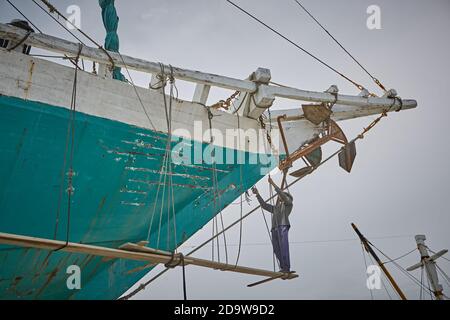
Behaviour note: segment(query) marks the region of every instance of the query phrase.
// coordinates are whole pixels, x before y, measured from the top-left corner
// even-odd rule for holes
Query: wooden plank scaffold
[[[96,256],[100,256],[109,259],[125,259],[152,263],[163,264],[181,265],[181,259],[184,259],[184,266],[193,265],[223,271],[227,271],[271,278],[280,278],[286,280],[297,278],[299,274],[291,273],[276,272],[260,269],[242,266],[238,266],[192,257],[184,257],[180,254],[175,254],[167,253],[128,242],[117,249],[78,243],[55,240],[4,233],[0,233],[0,244],[29,248],[48,250],[56,250],[73,253],[87,254]]]

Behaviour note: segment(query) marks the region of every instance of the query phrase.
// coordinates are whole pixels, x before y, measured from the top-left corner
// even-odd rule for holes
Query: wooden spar
[[[407,300],[406,296],[405,295],[395,281],[387,269],[384,265],[384,264],[379,258],[373,250],[365,237],[364,237],[356,226],[356,225],[352,223],[351,225],[357,234],[364,246],[367,250],[373,257],[376,261],[387,277],[396,291],[398,293],[402,300]]]
[[[401,107],[401,109],[409,109],[417,107],[417,101],[408,99],[400,101],[397,99],[382,97],[368,97],[345,95],[338,94],[336,99],[336,95],[325,92],[316,92],[286,87],[268,86],[267,90],[268,94],[272,94],[273,96],[287,99],[314,102],[335,103],[334,110],[337,105],[355,106],[358,107],[370,107],[389,108],[391,107],[392,111],[397,110]]]
[[[178,254],[174,256],[162,254],[157,254],[154,249],[144,247],[134,244],[126,244],[119,249],[103,247],[71,242],[67,243],[63,241],[40,238],[4,233],[0,233],[0,244],[47,250],[58,250],[66,252],[85,254],[104,257],[111,259],[124,259],[154,263],[161,263],[165,264],[170,263],[179,264],[181,258]],[[184,265],[192,265],[225,271],[268,277],[282,277],[286,279],[298,278],[298,274],[288,274],[241,266],[238,266],[217,262],[191,257],[184,257]]]
[[[223,271],[228,271],[241,273],[255,275],[270,277],[286,277],[286,279],[291,279],[299,277],[294,273],[292,274],[288,273],[267,271],[259,269],[249,268],[250,267],[237,266],[203,259],[188,257],[185,258],[185,265],[189,264],[208,268],[213,269],[217,269]],[[134,252],[149,253],[155,249],[139,246],[135,244],[129,243],[121,247],[124,249]],[[166,256],[170,262],[171,256]],[[175,258],[175,265],[176,263],[179,258]]]
[[[391,104],[387,106],[385,104],[382,100],[386,99],[373,97],[365,98],[368,104],[364,106],[358,106],[356,101],[351,99],[352,96],[339,95],[340,99],[347,99],[348,105],[334,105],[332,111],[331,118],[335,121],[339,121],[357,118],[358,117],[374,115],[378,115],[384,111],[393,112],[400,108],[398,99],[395,105],[391,107],[392,103],[390,98]],[[275,110],[271,111],[272,118],[276,118],[283,115],[285,117],[284,121],[291,121],[306,120],[300,108],[290,109],[282,110]],[[403,104],[401,110],[406,110],[416,108],[418,103],[414,100],[405,99],[401,100]]]
[[[335,95],[325,92],[314,92],[292,88],[258,84],[249,80],[236,79],[228,77],[196,71],[172,67],[174,77],[178,79],[205,85],[219,87],[244,92],[255,93],[256,101],[271,101],[276,97],[284,98],[295,100],[316,102],[335,103],[336,105],[346,105],[350,106],[380,108],[386,109],[392,106],[393,110],[399,109],[401,102],[397,99],[385,97],[370,97],[343,95]],[[161,74],[161,64],[131,57],[112,52],[105,53],[102,49],[83,46],[80,57],[84,59],[94,61],[103,64],[111,65],[110,56],[116,66],[154,74]],[[76,56],[79,51],[79,44],[47,35],[35,33],[31,33],[26,40],[25,43],[34,47],[54,52]],[[27,35],[26,31],[6,24],[0,24],[0,38],[15,41],[20,41]],[[415,108],[418,103],[414,100],[403,100],[403,109]],[[170,66],[164,65],[166,74],[170,72]],[[204,102],[204,98],[196,98]],[[201,97],[200,92],[197,96]]]
[[[266,283],[283,277],[279,276],[276,276],[278,277],[267,278],[254,283],[248,284],[247,287],[252,287]]]
[[[443,288],[441,284],[439,284],[439,278],[437,270],[435,260],[449,251],[445,249],[440,251],[431,256],[430,256],[428,252],[428,248],[425,243],[426,237],[425,235],[416,235],[415,238],[418,250],[421,256],[421,260],[419,263],[412,266],[406,269],[408,271],[412,271],[420,267],[425,268],[427,277],[432,288],[432,291],[435,296],[437,300],[444,300],[445,296],[443,293]]]
[[[155,74],[161,73],[161,65],[155,62],[151,62],[140,59],[122,55],[122,57],[117,53],[108,51],[107,55],[103,49],[84,46],[80,54],[80,58],[97,62],[101,64],[111,65],[111,61],[108,55],[111,57],[117,67],[125,67],[135,70]],[[172,67],[174,77],[178,79],[235,90],[250,92],[255,92],[257,88],[256,84],[251,81],[235,79],[223,76],[184,69]],[[54,52],[73,56],[77,56],[79,49],[79,44],[45,34],[31,33],[25,42],[34,47]],[[19,41],[25,37],[27,33],[26,31],[6,24],[0,24],[0,38],[6,39],[10,39],[14,41]],[[165,73],[170,73],[170,66],[164,65]]]

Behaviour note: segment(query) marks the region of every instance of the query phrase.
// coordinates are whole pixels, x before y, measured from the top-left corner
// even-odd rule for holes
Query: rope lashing
[[[179,265],[184,263],[184,255],[181,253],[175,253],[175,251],[172,251],[171,256],[171,258],[165,265],[166,268],[170,268],[172,269],[178,267]]]
[[[30,31],[28,32],[27,32],[25,36],[16,44],[10,48],[6,50],[9,52],[12,51],[16,49],[24,43],[28,38],[31,34],[32,32]]]
[[[115,66],[114,61],[108,51],[106,50],[99,44],[90,36],[78,27],[71,21],[67,18],[54,6],[50,2],[46,0],[40,0],[48,9],[48,11],[35,0],[32,0],[38,7],[48,15],[58,24],[70,34],[78,41],[84,45],[87,45],[63,24],[57,19],[61,18],[68,24],[72,26],[74,30],[76,30],[86,38],[94,44],[101,50],[102,50],[109,59],[112,66]],[[77,66],[73,60],[69,59],[70,62],[76,66]],[[56,14],[58,18],[54,17],[54,14]]]
[[[398,97],[394,97],[394,105],[396,100],[397,101],[399,102],[399,108],[396,110],[394,111],[399,112],[403,109],[403,101],[402,99]]]
[[[360,84],[353,80],[348,76],[347,76],[318,57],[309,51],[307,50],[297,43],[290,39],[280,32],[267,24],[263,21],[251,13],[247,11],[232,1],[230,0],[224,0],[257,22],[289,43],[321,64],[332,71],[348,81],[357,87],[361,91],[365,88]]]
[[[396,111],[397,112],[401,111],[403,106],[403,102],[401,98],[397,97],[393,97],[393,103],[386,109],[381,113],[379,117],[378,117],[370,123],[368,127],[364,128],[362,132],[357,136],[357,139],[363,139],[365,134],[370,130],[383,118],[388,116],[388,112],[394,107],[397,101],[399,101],[400,106],[399,107]]]
[[[311,12],[305,8],[305,6],[297,0],[294,1],[314,20],[334,41],[346,54],[355,62],[364,72],[368,74],[371,79],[385,92],[387,91],[384,85],[367,70],[339,41],[325,28],[315,16],[313,16]]]
[[[99,0],[99,4],[102,9],[102,17],[103,23],[107,33],[105,40],[105,49],[109,51],[115,52],[119,52],[119,38],[117,33],[119,21],[119,17],[117,16],[117,12],[114,4],[116,0]],[[121,67],[114,67],[113,72],[113,78],[122,81],[126,81],[125,77],[121,72]]]
[[[222,228],[223,231],[225,229],[223,219],[221,204],[221,194],[219,188],[219,181],[217,176],[216,159],[216,149],[217,148],[213,147],[211,152],[212,162],[212,184],[214,204],[214,209],[218,208],[217,207],[217,200],[218,202],[219,212]],[[205,109],[207,113],[208,117],[210,137],[210,145],[213,145],[214,141],[212,119],[213,121],[214,115],[211,110],[213,108],[218,108],[214,105],[212,106],[208,106],[204,104],[201,104]],[[223,238],[225,250],[226,263],[228,264],[228,254],[227,241],[225,233],[221,232],[223,234]],[[231,105],[233,100],[240,92],[236,91],[231,97],[227,99]],[[213,233],[212,231],[213,239],[215,233],[214,229],[214,225],[217,224],[217,214],[213,219],[212,225],[213,227]],[[217,238],[218,261],[220,262],[220,258],[219,239]],[[212,244],[212,259],[214,262],[214,248]],[[219,229],[217,225],[216,226],[217,233]]]
[[[237,220],[232,223],[223,230],[215,235],[213,232],[213,236],[186,254],[185,256],[190,256],[220,236],[221,234],[230,229],[242,221],[262,207],[258,205]],[[309,172],[303,176],[298,178],[284,187],[282,185],[281,189],[283,190],[288,188],[300,181],[314,172],[320,167],[336,156],[345,149],[342,147],[320,163]],[[139,286],[139,287],[129,294],[121,298],[121,300],[128,300],[139,292],[143,290],[151,283],[160,277],[167,272],[170,268],[166,268],[160,272],[149,280]],[[370,129],[364,129],[363,132],[351,141],[352,142],[363,138],[363,134],[369,131],[375,125],[369,125]],[[276,197],[272,194],[266,201],[270,201]],[[380,120],[385,113],[386,111],[380,116]],[[210,111],[208,107],[204,106],[208,111]]]
[[[185,265],[185,256],[181,253],[176,254],[174,250],[171,255],[171,259],[164,266],[168,269],[173,269],[179,266],[180,264],[182,267],[182,274],[183,294],[184,300],[187,300],[186,280]],[[141,290],[145,289],[145,285],[140,284],[142,285],[138,288]]]
[[[75,68],[71,101],[70,114],[69,123],[67,129],[66,141],[63,164],[61,175],[61,181],[56,220],[55,226],[54,237],[56,239],[59,223],[59,219],[61,206],[65,169],[68,161],[69,169],[67,174],[68,186],[66,190],[67,194],[67,215],[66,238],[66,243],[62,247],[55,250],[55,252],[63,249],[68,246],[69,242],[70,232],[71,208],[73,191],[73,180],[74,172],[73,168],[75,137],[75,122],[77,98],[78,68]],[[80,42],[78,53],[75,62],[78,67],[78,64],[83,47],[83,46]]]

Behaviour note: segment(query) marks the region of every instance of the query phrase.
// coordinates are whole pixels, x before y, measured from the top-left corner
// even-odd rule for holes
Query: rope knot
[[[173,250],[170,261],[165,264],[165,267],[168,268],[172,269],[180,265],[180,264],[184,265],[184,255],[181,253],[176,254]]]
[[[394,104],[396,100],[397,101],[399,102],[399,108],[396,110],[394,111],[398,112],[402,110],[403,108],[403,102],[401,98],[399,97],[395,97],[394,100]]]

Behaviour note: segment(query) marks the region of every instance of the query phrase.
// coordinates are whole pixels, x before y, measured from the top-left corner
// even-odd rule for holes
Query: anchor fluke
[[[351,141],[353,142],[348,143],[338,155],[339,159],[339,164],[341,168],[350,173],[356,156],[356,146],[355,141]]]
[[[313,171],[313,167],[309,166],[302,168],[295,171],[291,173],[290,174],[290,175],[296,178],[300,178],[307,175],[308,174]]]

